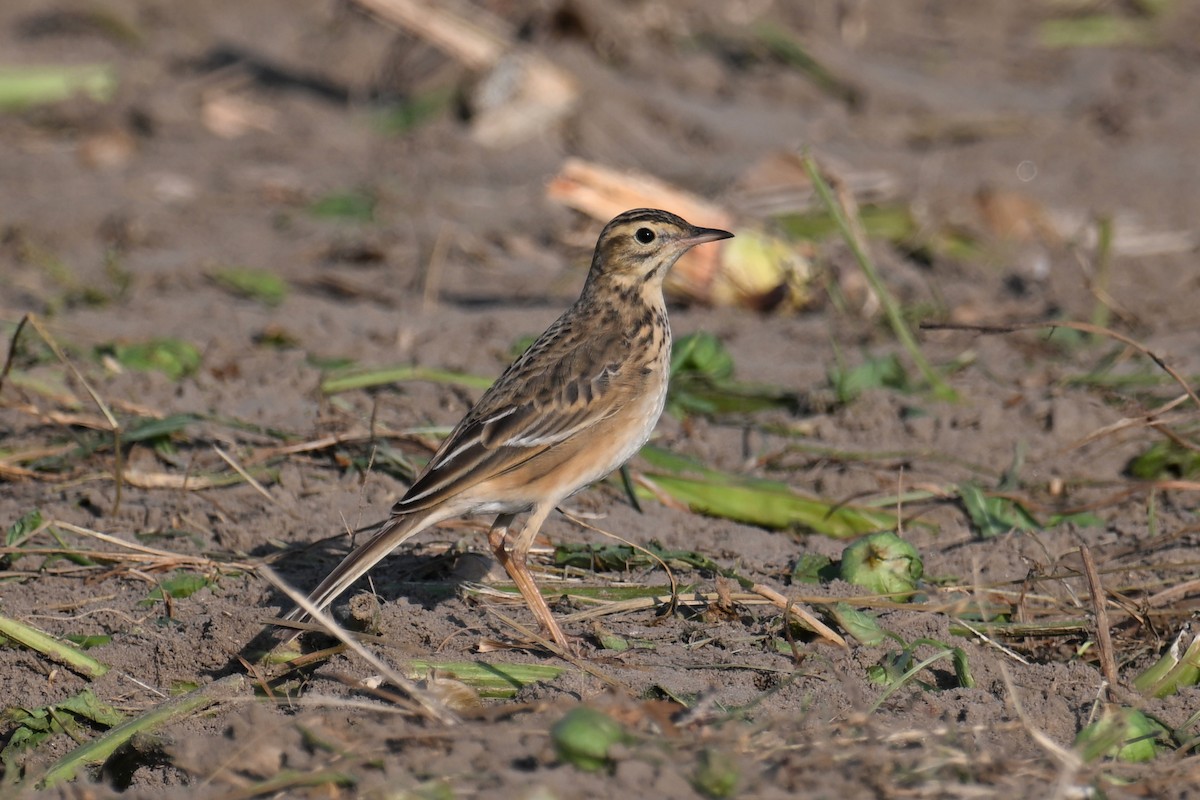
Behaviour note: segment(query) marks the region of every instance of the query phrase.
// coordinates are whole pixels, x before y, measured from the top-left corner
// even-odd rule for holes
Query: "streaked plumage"
[[[560,646],[569,645],[532,580],[525,559],[543,520],[562,500],[623,464],[646,443],[664,407],[669,369],[671,338],[662,291],[662,279],[677,259],[692,246],[732,236],[725,231],[695,227],[669,212],[641,208],[618,215],[602,230],[580,298],[511,364],[452,431],[377,533],[347,556],[309,596],[318,607],[326,607],[385,556],[411,536],[443,520],[474,512],[497,513],[488,541],[534,613]],[[509,551],[505,547],[513,517],[528,510],[531,514]],[[301,620],[306,615],[297,608],[287,618]]]

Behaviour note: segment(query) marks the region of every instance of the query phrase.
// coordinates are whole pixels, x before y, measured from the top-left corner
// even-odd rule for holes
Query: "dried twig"
[[[289,585],[267,565],[260,565],[257,572],[304,610],[307,615],[330,635],[337,639],[353,651],[380,673],[394,686],[402,690],[414,703],[414,709],[431,720],[448,725],[456,724],[459,718],[436,698],[400,674],[381,659],[361,645],[354,637],[344,630],[323,610],[319,608],[304,595]]]
[[[221,458],[244,479],[259,493],[272,503],[277,505],[278,504],[274,497],[270,494],[264,486],[251,475],[234,459],[221,448],[215,445],[212,447],[217,454]]]
[[[951,323],[922,322],[919,327],[923,330],[955,330],[986,334],[1004,334],[1028,330],[1066,328],[1098,336],[1102,336],[1114,339],[1136,350],[1149,358],[1176,381],[1200,410],[1200,398],[1184,377],[1166,362],[1164,358],[1132,338],[1111,329],[1088,323],[1068,321],[1047,322],[1017,323],[998,325],[978,325]]]
[[[8,356],[3,370],[0,374],[0,383],[8,373],[11,367],[17,342],[17,338],[22,331],[26,322],[34,329],[58,359],[84,388],[105,418],[107,429],[113,434],[115,494],[112,513],[117,515],[122,500],[123,472],[123,464],[121,442],[121,427],[109,406],[68,357],[57,341],[35,314],[26,314],[18,325],[10,344]]]
[[[848,646],[844,638],[823,623],[808,611],[796,604],[795,599],[790,599],[770,587],[758,584],[751,587],[752,592],[765,598],[777,607],[788,611],[804,624],[809,627],[819,636],[847,650]]]
[[[1119,680],[1114,653],[1106,604],[1107,600],[1090,548],[1082,544],[1079,549],[1089,586],[1093,610],[1095,616],[1096,640],[1101,669],[1107,683],[1110,700]]]

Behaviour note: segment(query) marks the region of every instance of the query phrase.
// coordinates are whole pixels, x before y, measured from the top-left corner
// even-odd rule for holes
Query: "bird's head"
[[[693,246],[732,237],[731,233],[724,230],[698,227],[667,211],[643,208],[631,210],[620,214],[607,224],[599,236],[587,283],[610,282],[620,285],[659,288],[667,272],[682,255]]]

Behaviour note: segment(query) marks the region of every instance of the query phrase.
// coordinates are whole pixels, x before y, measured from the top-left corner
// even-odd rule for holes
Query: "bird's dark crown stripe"
[[[613,219],[607,227],[611,228],[634,222],[656,222],[687,226],[687,224],[683,219],[672,213],[656,209],[641,208],[624,212]]]

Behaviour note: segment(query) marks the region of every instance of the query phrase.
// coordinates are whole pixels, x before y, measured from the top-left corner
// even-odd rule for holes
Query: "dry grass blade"
[[[31,404],[16,403],[6,406],[15,410],[51,424],[70,427],[78,427],[104,431],[109,430],[109,426],[106,420],[101,416],[93,414],[45,410]],[[57,397],[51,399],[64,404],[72,402],[75,398]]]
[[[1162,415],[1190,399],[1189,395],[1185,393],[1150,411],[1135,417],[1127,417],[1109,425],[1100,428],[1061,449],[1060,454],[1081,448],[1100,439],[1130,428],[1139,427],[1155,427],[1166,424],[1167,420],[1160,419]],[[1181,440],[1185,448],[1189,446],[1194,449],[1194,445]]]
[[[215,445],[213,447],[215,452],[251,486],[260,494],[273,504],[278,504],[274,497],[270,494],[264,486],[251,475],[234,459],[221,448]]]
[[[794,600],[790,600],[776,590],[759,584],[752,587],[753,592],[762,596],[778,607],[795,616],[803,624],[825,639],[847,650],[848,645],[844,638],[827,626],[806,610],[797,606]]]
[[[8,350],[3,368],[0,371],[0,392],[2,392],[4,383],[11,371],[15,360],[19,338],[25,326],[31,317],[28,314],[21,318],[15,329],[10,341]]]
[[[485,70],[496,64],[511,45],[507,36],[452,13],[434,3],[417,0],[356,0],[357,4],[377,15],[382,19],[408,29],[439,48],[470,69]]]
[[[395,686],[400,689],[415,703],[415,709],[431,720],[447,725],[452,725],[458,722],[457,716],[434,697],[400,674],[356,641],[354,637],[344,630],[326,613],[317,607],[304,595],[286,583],[269,566],[263,565],[256,569],[258,573],[304,610],[314,622],[322,626],[327,633],[337,639],[362,658]]]
[[[844,239],[850,248],[868,283],[878,299],[893,332],[936,396],[946,400],[954,400],[958,396],[926,359],[902,314],[900,307],[882,280],[869,251],[868,243],[856,202],[842,181],[835,179],[827,182],[826,175],[811,156],[805,156],[803,162],[806,172],[827,210],[835,219]]]
[[[122,498],[122,474],[123,470],[120,426],[109,406],[92,386],[68,357],[57,341],[43,325],[35,314],[26,314],[18,325],[10,342],[9,351],[3,371],[0,375],[0,389],[4,377],[8,374],[13,361],[19,335],[23,331],[26,321],[34,329],[58,359],[84,388],[104,417],[107,424],[107,429],[113,434],[115,493],[112,512],[114,516],[119,510]]]
[[[1028,667],[1032,663],[1011,649],[994,640],[981,631],[978,627],[960,619],[955,621],[955,623],[985,644],[995,648],[1010,658]],[[952,634],[955,633],[953,624],[950,629]]]
[[[564,622],[579,622],[609,616],[659,608],[670,605],[701,608],[714,605],[725,601],[745,606],[768,605],[787,610],[821,637],[841,647],[848,647],[843,637],[796,604],[802,600],[787,597],[768,587],[756,585],[753,592],[744,592],[723,594],[716,592],[697,592],[680,595],[674,594],[639,597],[620,600],[600,600],[590,597],[580,597],[579,600],[594,603],[594,607],[566,615],[562,618]],[[827,597],[816,598],[808,597],[802,599],[807,602],[827,602],[831,599]],[[891,607],[912,609],[912,605],[886,604]]]
[[[588,662],[559,647],[553,642],[538,634],[492,607],[486,607],[486,611],[522,636],[526,640],[530,641],[568,662],[578,669],[593,676],[612,688],[628,692],[632,691],[627,686]]]
[[[566,511],[562,511],[563,515],[568,519],[586,529],[599,533],[604,536],[620,542],[644,554],[659,565],[667,575],[671,588],[671,607],[674,607],[674,599],[678,593],[678,583],[674,573],[663,559],[648,549],[641,546],[616,534],[593,525]]]
[[[186,491],[198,491],[221,487],[229,484],[231,481],[214,476],[201,476],[193,474],[185,474],[181,475],[172,473],[134,469],[127,469],[125,473],[125,480],[128,485],[144,489],[166,489]]]
[[[1096,643],[1102,672],[1108,685],[1109,695],[1118,685],[1119,679],[1114,652],[1106,604],[1107,598],[1090,548],[1084,544],[1079,550],[1089,586],[1095,620]]]
[[[1019,323],[1000,325],[973,325],[969,324],[924,322],[919,325],[922,330],[957,330],[985,334],[1005,334],[1028,330],[1066,328],[1097,336],[1111,338],[1128,346],[1148,357],[1159,367],[1174,379],[1196,406],[1200,410],[1200,398],[1182,375],[1167,363],[1165,359],[1144,345],[1128,336],[1108,328],[1088,323],[1069,321],[1054,321],[1050,322]]]
[[[1147,607],[1153,608],[1175,603],[1194,592],[1200,592],[1200,579],[1192,579],[1169,587],[1156,593],[1144,601]]]
[[[14,466],[8,464],[0,463],[0,478],[9,479],[43,479],[46,477],[38,472],[20,467]]]
[[[154,548],[70,523],[58,520],[48,520],[45,527],[58,528],[96,539],[116,546],[127,552],[122,554],[122,558],[133,561],[152,562],[163,568],[174,568],[185,565],[215,568],[220,567],[252,571],[259,568],[258,563],[239,561],[220,561],[207,557],[181,554]],[[88,554],[93,557],[113,558],[114,553],[97,551]],[[33,552],[26,550],[22,552]]]

